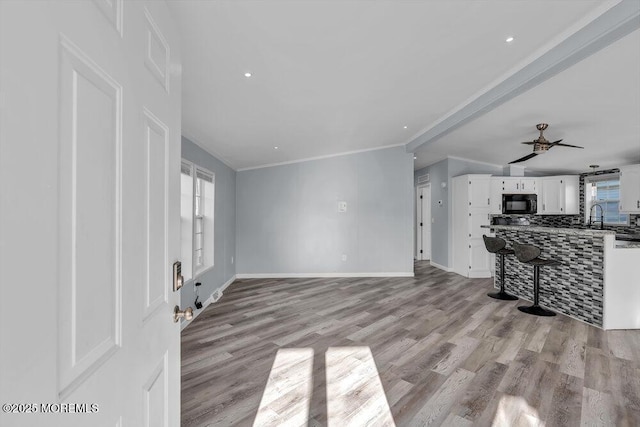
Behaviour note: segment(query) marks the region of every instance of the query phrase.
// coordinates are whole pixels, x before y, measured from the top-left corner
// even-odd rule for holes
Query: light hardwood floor
[[[415,278],[290,279],[238,280],[231,285],[221,300],[211,305],[182,332],[182,426],[252,426],[261,406],[259,424],[279,425],[278,416],[288,417],[293,407],[309,426],[382,425],[412,426],[451,425],[640,426],[640,331],[603,331],[562,315],[551,318],[534,317],[520,312],[515,308],[526,301],[498,301],[485,296],[492,288],[492,279],[468,279],[430,267],[428,262],[417,262]],[[359,362],[342,375],[344,379],[354,372],[364,372],[372,378],[343,387],[334,385],[341,366],[326,366],[330,360],[344,360],[343,356],[330,358],[328,348],[352,348],[360,351],[349,360]],[[366,348],[373,357],[378,374],[371,370]],[[279,349],[302,349],[298,354],[283,350],[274,364]],[[389,407],[393,421],[384,414]],[[292,368],[286,368],[287,360],[293,360]],[[340,401],[340,389],[346,394]]]

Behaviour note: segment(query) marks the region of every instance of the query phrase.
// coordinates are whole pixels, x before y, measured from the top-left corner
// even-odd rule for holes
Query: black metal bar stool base
[[[533,305],[531,306],[518,306],[518,310],[519,310],[525,313],[533,315],[549,317],[554,316],[557,314],[554,312],[543,308],[538,305]]]
[[[514,296],[502,291],[500,291],[496,292],[488,293],[487,295],[492,298],[502,300],[518,300],[518,297]]]

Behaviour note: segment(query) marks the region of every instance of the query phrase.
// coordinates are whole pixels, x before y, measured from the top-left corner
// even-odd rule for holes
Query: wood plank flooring
[[[291,425],[328,426],[354,425],[445,426],[497,425],[506,426],[640,426],[640,331],[604,331],[562,315],[550,318],[533,317],[515,309],[524,301],[498,301],[485,296],[492,288],[492,279],[468,279],[430,267],[428,262],[417,262],[415,278],[374,278],[237,280],[217,303],[211,305],[182,332],[182,426],[252,426],[261,408],[256,425],[280,425],[287,416]],[[355,367],[326,366],[327,361],[343,359],[326,357],[328,348],[358,349],[348,358]],[[352,381],[357,369],[369,380],[343,385],[338,372],[347,371],[343,377]],[[279,349],[304,349],[300,355],[285,352],[273,366]],[[296,366],[286,368],[287,354]]]

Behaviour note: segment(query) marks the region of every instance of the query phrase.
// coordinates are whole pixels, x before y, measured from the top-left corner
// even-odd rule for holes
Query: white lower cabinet
[[[470,239],[469,244],[469,262],[468,277],[491,277],[491,254],[487,251],[482,237],[479,239]]]
[[[489,214],[491,207],[491,182],[490,175],[463,175],[452,178],[452,239],[453,271],[466,277],[491,277],[491,258],[490,253],[486,251],[482,236],[490,231],[480,226],[489,224]]]

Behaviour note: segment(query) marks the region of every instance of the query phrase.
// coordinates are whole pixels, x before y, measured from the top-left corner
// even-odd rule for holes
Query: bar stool
[[[486,294],[490,297],[502,300],[517,300],[518,297],[506,293],[504,285],[505,281],[504,275],[505,255],[509,255],[515,252],[511,249],[506,249],[506,241],[500,238],[483,235],[485,246],[488,252],[500,255],[500,291]]]
[[[530,314],[540,316],[554,316],[557,314],[552,311],[543,308],[539,306],[539,271],[541,266],[551,266],[560,265],[560,262],[553,260],[538,258],[541,253],[541,249],[533,245],[513,243],[513,247],[516,258],[523,263],[529,264],[534,266],[534,302],[532,306],[518,306],[518,310]]]

